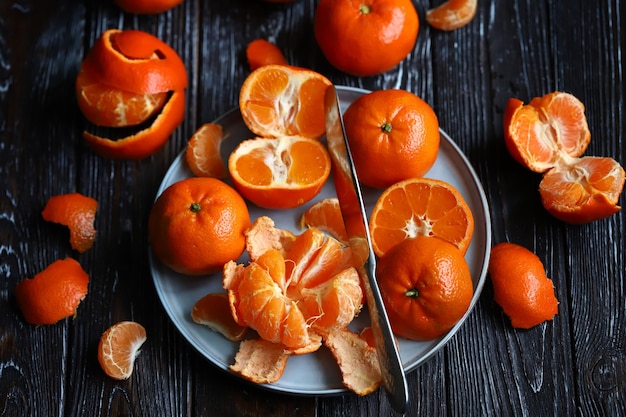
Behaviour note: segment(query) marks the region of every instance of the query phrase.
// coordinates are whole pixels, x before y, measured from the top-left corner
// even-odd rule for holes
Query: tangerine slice
[[[71,258],[66,258],[52,263],[32,278],[27,278],[16,285],[15,290],[16,301],[26,321],[31,324],[38,325],[53,324],[64,318],[75,315],[79,305],[86,295],[88,290],[89,276],[77,261]]]
[[[325,132],[324,97],[326,88],[332,83],[325,77],[314,71],[297,67],[281,65],[264,65],[249,74],[240,88],[239,106],[243,120],[249,129],[255,134],[265,138],[285,136],[302,136],[310,138],[320,138]]]
[[[467,25],[474,17],[477,9],[477,0],[448,0],[439,6],[428,10],[426,14],[426,20],[434,28],[445,31],[451,31]]]
[[[101,366],[105,373],[110,377],[114,379],[121,380],[128,379],[133,371],[134,364],[140,348],[147,339],[145,329],[141,324],[131,321],[123,321],[115,324],[108,329],[102,334],[98,347],[98,359]]]
[[[80,253],[83,253],[90,249],[95,241],[96,235],[96,231],[94,227],[95,217],[98,205],[97,200],[83,195],[79,193],[70,193],[50,197],[42,212],[42,217],[47,221],[61,224],[69,228],[70,236],[70,243],[72,248]]]
[[[251,71],[253,71],[262,66],[267,65],[287,65],[287,61],[282,52],[276,45],[264,39],[255,39],[248,44],[246,51],[246,55]]]
[[[299,222],[300,228],[310,227],[314,227],[323,231],[329,234],[341,242],[347,245],[348,238],[344,222],[339,204],[338,198],[325,198],[311,205],[302,215]]]
[[[220,152],[221,143],[225,138],[223,132],[222,126],[214,123],[206,123],[196,130],[188,142],[185,154],[186,161],[193,173],[197,176],[204,176],[222,179],[227,178],[228,173]]]
[[[331,164],[329,153],[323,144],[316,140],[300,136],[282,136],[274,139],[264,139],[260,138],[245,140],[231,153],[228,163],[228,167],[233,184],[244,197],[260,207],[275,209],[285,209],[297,207],[311,200],[321,191],[330,174]]]
[[[399,243],[408,238],[419,236],[437,236],[452,243],[465,253],[470,245],[474,229],[474,222],[471,210],[458,190],[450,184],[440,180],[424,178],[413,178],[396,183],[383,191],[372,211],[370,221],[370,231],[373,249],[376,254],[381,257]]]
[[[238,341],[242,340],[247,331],[247,327],[239,325],[232,317],[227,293],[209,293],[196,302],[193,307],[191,312],[191,316],[195,323],[204,325],[221,334],[231,341]]]

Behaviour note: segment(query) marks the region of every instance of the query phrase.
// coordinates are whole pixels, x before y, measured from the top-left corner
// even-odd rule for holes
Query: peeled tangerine
[[[581,157],[589,144],[591,136],[584,112],[584,105],[573,95],[562,92],[554,92],[541,97],[536,97],[526,104],[515,98],[509,99],[504,116],[504,134],[506,147],[515,160],[528,169],[543,174],[539,189],[544,207],[555,217],[566,222],[576,224],[586,223],[610,216],[621,209],[617,203],[625,183],[625,171],[617,161],[608,157]]]

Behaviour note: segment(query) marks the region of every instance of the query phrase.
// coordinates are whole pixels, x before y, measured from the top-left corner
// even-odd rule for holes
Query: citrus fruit
[[[227,261],[239,258],[244,249],[245,245],[244,233],[250,222],[249,212],[244,200],[233,188],[220,180],[207,177],[192,177],[173,183],[157,198],[150,212],[148,223],[149,237],[153,252],[159,260],[176,272],[188,275],[204,275],[219,271]]]
[[[281,65],[264,65],[249,74],[244,81],[240,90],[239,106],[244,123],[255,134],[265,138],[285,136],[302,136],[310,138],[320,138],[325,132],[325,123],[324,102],[325,90],[331,83],[326,77],[314,71],[297,67]]]
[[[270,342],[283,344],[290,351],[310,352],[310,345],[318,346],[320,335],[334,328],[347,326],[358,313],[362,305],[362,293],[358,272],[354,268],[340,269],[342,256],[340,243],[319,230],[311,228],[297,236],[286,251],[271,248],[246,265],[236,265],[233,261],[224,266],[223,285],[228,292],[233,316],[238,323],[256,330],[261,338]],[[254,234],[256,238],[261,239],[276,234],[271,232]],[[264,223],[268,227],[273,227],[271,223]]]
[[[471,242],[474,229],[474,222],[472,212],[462,196],[454,186],[442,180],[423,178],[414,178],[397,183],[388,188],[380,195],[371,213],[369,226],[373,249],[377,256],[383,256],[392,248],[406,239],[421,236],[435,236],[443,239],[455,245],[462,253],[466,252]]]
[[[36,325],[53,324],[64,318],[75,315],[79,305],[86,295],[88,290],[89,277],[78,262],[70,257],[52,263],[32,278],[27,278],[16,285],[15,292],[17,303],[25,319],[28,323]]]
[[[377,279],[392,329],[399,336],[414,340],[427,340],[435,338],[450,330],[462,317],[469,308],[473,294],[473,286],[469,268],[462,253],[456,246],[438,237],[426,236],[420,236],[402,241],[379,260],[377,268]]]
[[[185,108],[185,90],[188,81],[185,65],[174,49],[159,39],[143,31],[110,29],[104,32],[91,48],[83,61],[75,84],[78,106],[88,121],[95,125],[110,128],[106,133],[108,137],[85,130],[83,136],[86,141],[97,153],[110,158],[140,159],[149,156],[163,146],[173,131],[183,120]]]
[[[219,332],[228,339],[232,341],[238,341],[242,340],[248,328],[237,324],[232,316],[228,297],[226,293],[209,293],[196,302],[193,307],[191,312],[191,316],[195,323],[204,325],[215,331]]]
[[[260,207],[276,209],[284,209],[297,207],[309,201],[320,193],[330,174],[331,163],[328,151],[322,143],[316,140],[300,136],[283,136],[278,138],[268,139],[258,138],[242,141],[230,155],[228,162],[228,169],[235,188],[246,198]]]
[[[326,198],[316,202],[306,209],[300,219],[299,224],[301,228],[310,227],[314,227],[323,231],[329,234],[341,242],[348,243],[348,238],[339,204],[338,198]]]
[[[228,172],[221,155],[220,151],[222,141],[225,139],[221,125],[212,123],[206,123],[196,130],[188,142],[185,154],[185,158],[188,165],[194,174],[198,176],[212,177],[222,179],[228,177]]]
[[[115,324],[108,329],[102,334],[98,347],[98,360],[104,372],[110,377],[114,379],[121,380],[128,379],[133,371],[134,364],[140,348],[147,339],[145,328],[141,324],[131,321],[123,321]]]
[[[440,5],[427,11],[426,16],[427,22],[433,27],[440,30],[449,31],[457,29],[466,25],[474,18],[477,7],[477,0],[448,0]]]
[[[553,318],[558,311],[558,301],[555,295],[553,283],[546,275],[543,264],[538,256],[523,246],[512,243],[504,242],[496,245],[492,248],[489,264],[489,271],[494,291],[494,299],[503,309],[505,313],[510,319],[513,327],[528,329]]]
[[[123,10],[129,13],[138,14],[156,14],[164,12],[175,7],[183,2],[183,0],[114,0],[117,5]]]
[[[70,193],[50,197],[42,212],[42,217],[47,221],[61,224],[68,227],[70,234],[70,243],[72,248],[80,253],[84,253],[92,247],[96,237],[96,231],[94,227],[95,217],[98,205],[96,200],[78,193]]]
[[[287,62],[281,50],[274,44],[264,39],[255,39],[249,43],[246,49],[246,55],[251,71],[253,71],[262,66],[274,64],[279,65],[287,65]]]
[[[554,92],[533,99],[526,105],[520,100],[513,98],[508,101],[504,117],[505,143],[511,155],[523,166],[535,172],[544,174],[539,186],[542,203],[548,212],[558,219],[570,223],[577,224],[586,223],[607,217],[620,210],[618,203],[625,181],[625,171],[617,161],[608,157],[582,157],[590,141],[591,136],[584,112],[584,105],[573,95],[561,92]]]
[[[350,0],[321,0],[316,9],[314,19],[314,35],[319,46],[329,63],[341,71],[358,76],[369,76],[385,72],[397,66],[413,49],[418,35],[419,17],[411,0],[372,0],[367,2]]]
[[[440,141],[439,124],[436,114],[428,104],[416,95],[407,91],[392,89],[375,91],[361,96],[350,105],[344,115],[344,125],[359,180],[366,185],[378,188],[384,188],[404,179],[423,176],[434,164],[438,154]]]

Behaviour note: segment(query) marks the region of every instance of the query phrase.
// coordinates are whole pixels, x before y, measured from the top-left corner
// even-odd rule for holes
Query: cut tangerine
[[[324,98],[326,89],[331,83],[326,77],[314,71],[297,67],[281,65],[264,65],[249,74],[240,88],[239,106],[243,120],[249,129],[255,134],[265,138],[285,136],[301,136],[318,139],[325,133]]]
[[[413,178],[392,185],[383,192],[375,204],[371,214],[370,223],[370,231],[373,249],[376,254],[381,257],[399,243],[408,238],[419,236],[436,236],[452,243],[465,253],[470,245],[474,229],[474,223],[473,216],[469,207],[464,199],[457,189],[445,181],[425,178]]]
[[[98,359],[101,366],[105,373],[110,377],[119,380],[128,379],[132,373],[136,357],[139,353],[139,349],[147,339],[145,328],[141,324],[131,321],[122,321],[112,326],[102,334],[98,347]]]
[[[197,176],[204,176],[222,179],[227,177],[228,173],[220,152],[222,142],[225,138],[223,133],[222,126],[214,123],[206,123],[201,126],[192,136],[188,142],[185,155],[186,161],[193,173]]]
[[[217,332],[218,332],[231,341],[238,341],[242,340],[247,330],[247,327],[239,325],[232,316],[228,297],[226,293],[209,293],[196,302],[192,309],[191,316],[195,323],[204,325]]]
[[[427,11],[426,16],[427,22],[433,27],[440,30],[449,31],[457,29],[466,25],[473,19],[476,13],[477,5],[477,0],[448,0],[439,6]]]
[[[68,227],[70,234],[70,243],[72,248],[80,253],[84,253],[92,247],[96,237],[96,231],[94,227],[95,217],[98,205],[96,200],[78,193],[70,193],[50,197],[42,212],[42,217],[47,221],[61,224]]]
[[[297,207],[311,200],[321,191],[330,174],[331,164],[330,157],[324,145],[319,141],[300,136],[283,136],[272,139],[264,139],[260,138],[245,140],[231,153],[228,163],[228,168],[235,188],[246,198],[260,207],[276,209],[284,209]]]

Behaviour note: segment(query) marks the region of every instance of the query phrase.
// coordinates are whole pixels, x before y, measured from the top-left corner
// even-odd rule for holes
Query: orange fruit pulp
[[[263,65],[248,75],[244,81],[240,90],[239,106],[244,123],[255,134],[261,137],[268,138],[284,136],[303,136],[309,138],[320,138],[325,132],[324,97],[326,88],[332,83],[325,77],[314,71],[297,67],[282,65]]]
[[[156,200],[150,212],[148,223],[149,239],[153,252],[160,261],[175,271],[187,275],[205,275],[220,271],[226,262],[239,258],[245,247],[244,232],[250,224],[249,214],[245,201],[232,187],[217,179],[206,177],[192,177],[177,182],[169,186]]]
[[[327,150],[323,144],[317,140],[299,136],[284,136],[272,139],[255,138],[243,141],[237,147],[229,156],[228,169],[234,186],[244,197],[260,207],[275,209],[284,209],[297,207],[309,201],[320,193],[330,174],[331,166],[330,157]]]
[[[535,172],[543,173],[543,178],[539,186],[542,202],[547,211],[557,218],[566,222],[577,224],[591,222],[611,215],[619,211],[618,201],[625,183],[625,171],[616,160],[606,157],[581,157],[589,144],[591,136],[584,112],[584,105],[573,95],[562,92],[554,92],[533,99],[526,105],[518,99],[509,99],[504,115],[505,143],[511,156],[523,166]]]
[[[423,178],[415,178],[399,182],[384,190],[376,202],[370,216],[370,233],[374,252],[381,257],[402,241],[419,236],[433,236],[441,238],[455,245],[462,253],[466,252],[471,242],[474,229],[474,222],[472,212],[463,197],[455,187],[442,180]]]
[[[551,320],[558,311],[558,301],[555,295],[553,283],[547,276],[543,265],[538,256],[523,246],[512,243],[505,242],[496,245],[492,248],[489,264],[489,272],[493,286],[495,301],[499,304],[510,319],[513,327],[527,329],[535,326],[547,320]]]
[[[70,193],[50,197],[42,212],[42,217],[47,221],[61,224],[68,227],[70,234],[70,243],[72,248],[80,253],[83,253],[90,249],[95,241],[96,235],[96,231],[94,227],[95,217],[98,205],[96,200],[78,193]]]
[[[114,379],[121,380],[128,379],[133,372],[134,364],[140,348],[147,339],[145,328],[141,324],[131,321],[123,321],[115,324],[105,331],[102,335],[98,347],[98,360],[104,372],[110,377]]]
[[[255,39],[249,43],[246,49],[246,55],[251,71],[253,71],[262,66],[275,64],[278,65],[287,65],[287,61],[282,52],[276,45],[264,39]]]
[[[203,176],[223,179],[228,177],[228,172],[221,155],[221,144],[225,138],[221,124],[207,123],[196,130],[188,142],[185,153],[185,159],[192,172],[197,176]]]
[[[439,150],[440,136],[438,119],[433,109],[423,100],[414,94],[403,90],[390,89],[374,91],[358,98],[349,106],[344,115],[344,125],[359,180],[366,185],[378,188],[384,188],[404,179],[423,176],[434,165]]]
[[[397,66],[413,49],[418,35],[419,17],[411,0],[374,0],[366,2],[347,0],[321,0],[316,9],[314,19],[314,35],[319,46],[329,63],[341,71],[358,76],[369,76],[385,72]]]
[[[86,295],[88,290],[89,276],[77,261],[71,258],[66,258],[52,263],[32,278],[27,278],[16,285],[15,292],[17,303],[25,319],[28,323],[36,325],[53,324],[66,317],[74,316],[79,305]]]
[[[426,16],[427,22],[433,27],[440,30],[449,31],[457,29],[466,25],[473,19],[476,13],[477,5],[477,0],[448,0],[440,5],[427,11]]]
[[[473,294],[473,285],[469,269],[462,252],[453,244],[437,237],[419,236],[403,241],[388,252],[379,261],[377,267],[378,282],[390,323],[395,334],[413,340],[428,340],[440,336],[449,330],[459,321],[469,308]]]

